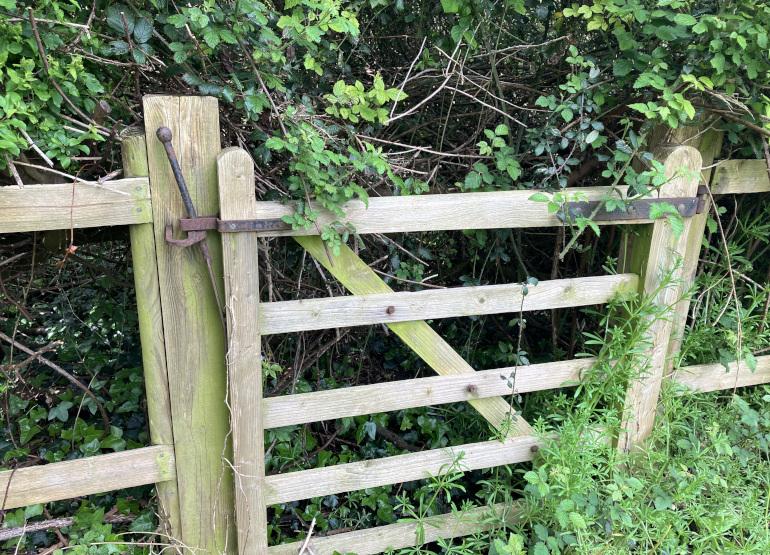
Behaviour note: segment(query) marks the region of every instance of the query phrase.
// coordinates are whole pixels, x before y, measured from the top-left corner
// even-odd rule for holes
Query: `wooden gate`
[[[267,506],[274,504],[414,480],[444,472],[458,453],[469,470],[532,460],[537,442],[527,421],[510,418],[507,378],[513,368],[476,371],[425,322],[430,319],[597,305],[624,291],[655,292],[664,273],[683,258],[679,276],[685,285],[691,284],[707,214],[687,218],[685,231],[678,239],[665,221],[643,218],[621,222],[643,224],[626,261],[627,273],[541,282],[524,295],[520,284],[395,293],[353,252],[345,246],[332,260],[314,230],[209,234],[214,271],[228,322],[225,336],[207,269],[197,249],[169,247],[164,230],[187,215],[155,129],[169,126],[193,202],[200,215],[218,214],[222,220],[276,218],[293,213],[288,205],[255,201],[253,162],[248,152],[237,148],[221,149],[215,98],[150,96],[144,100],[146,133],[128,136],[123,141],[125,179],[104,188],[84,188],[85,196],[72,201],[72,185],[0,189],[0,205],[18,218],[0,226],[2,232],[113,224],[130,224],[152,447],[0,474],[0,488],[7,490],[6,508],[156,482],[169,534],[187,548],[230,553],[297,554],[301,543],[267,547]],[[468,401],[506,439],[428,451],[265,477],[263,430],[290,425],[460,401]],[[371,324],[385,324],[439,375],[434,377],[262,399],[261,335]],[[344,210],[359,233],[377,233],[561,226],[561,222],[526,190],[371,199],[368,208],[353,201]],[[291,236],[353,295],[262,304],[259,297],[258,237]],[[632,419],[619,447],[629,450],[650,435],[661,382],[670,366],[678,335],[669,321],[653,324],[652,374],[630,389]],[[664,163],[670,178],[660,196],[694,198],[698,183],[677,173],[682,167],[694,171],[710,165],[719,148],[719,133],[660,136],[656,158]],[[350,552],[365,554],[414,545],[414,525],[396,522],[386,526],[310,540],[314,555]],[[591,359],[518,367],[515,387],[519,393],[555,388],[578,378]],[[758,160],[758,170],[743,163],[721,165],[713,180],[709,169],[703,172],[714,194],[770,191],[770,181]],[[756,373],[741,372],[737,381],[725,382],[721,364],[690,367],[677,380],[707,390],[770,382],[770,357],[760,357]],[[426,541],[473,533],[486,508],[466,513],[463,523],[446,514],[440,527],[426,529]],[[516,522],[516,508],[499,505],[490,509],[509,522]],[[587,200],[601,200],[607,186],[579,190]],[[657,301],[672,305],[682,290],[663,289]],[[677,314],[687,314],[687,304],[678,303]],[[30,206],[44,206],[30,219]],[[321,212],[322,224],[335,218]]]

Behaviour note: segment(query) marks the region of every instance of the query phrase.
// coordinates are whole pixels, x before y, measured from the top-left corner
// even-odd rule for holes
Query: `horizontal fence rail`
[[[717,161],[712,178],[711,189],[712,194],[738,194],[770,192],[770,180],[767,169],[767,162],[763,160],[734,160]]]
[[[264,428],[273,428],[362,415],[508,395],[512,393],[508,381],[515,370],[515,389],[518,394],[576,385],[596,359],[590,356],[581,359],[478,371],[467,374],[428,377],[267,398],[263,400]],[[770,355],[757,358],[758,363],[755,372],[751,372],[744,363],[738,372],[736,362],[730,363],[729,374],[720,363],[688,366],[678,369],[673,379],[697,392],[704,392],[756,385],[770,382]]]
[[[517,393],[523,393],[558,388],[569,382],[575,383],[580,379],[581,371],[590,367],[595,358],[584,358],[574,360],[515,367],[501,368],[456,375],[438,376],[343,388],[268,398],[263,400],[264,428],[271,428],[355,416],[493,397],[511,395],[511,389],[508,384],[509,377],[515,371],[515,388]]]
[[[583,306],[605,303],[617,293],[635,290],[639,277],[631,273],[603,276],[544,281],[535,286],[528,285],[528,295],[523,295],[523,286],[514,284],[462,287],[447,289],[346,296],[260,304],[260,333],[264,335],[329,328],[474,315],[482,315]]]
[[[145,177],[118,180],[97,184],[91,182],[56,184],[0,187],[0,233],[55,230],[62,229],[135,224],[152,222],[152,215],[149,180]]]
[[[9,471],[0,472],[0,495],[5,495],[4,509],[10,509],[36,504],[167,481],[172,479],[176,476],[174,451],[172,446],[158,445],[125,451]]]
[[[755,371],[751,372],[744,361],[742,362],[739,370],[737,362],[729,363],[729,372],[725,370],[724,366],[720,363],[687,366],[678,369],[673,379],[678,382],[691,388],[695,392],[705,392],[757,385],[770,382],[770,355],[757,357],[757,366]]]
[[[535,453],[531,447],[541,445],[536,436],[521,436],[501,441],[487,441],[382,458],[269,476],[265,477],[265,496],[268,505],[352,491],[428,478],[428,473],[434,476],[446,474],[457,457],[464,453],[459,466],[464,470],[474,470],[534,460]]]
[[[559,226],[564,224],[553,214],[549,214],[545,203],[530,201],[533,191],[494,191],[493,192],[370,198],[368,209],[362,201],[351,201],[344,206],[347,221],[354,225],[358,233],[375,233]],[[74,228],[138,224],[152,222],[148,177],[109,181],[102,184],[90,182],[76,182],[73,211],[73,183],[0,187],[0,229],[1,233],[63,229],[70,228],[70,211]],[[727,160],[717,162],[712,183],[712,194],[733,194],[770,192],[770,184],[764,160]],[[279,218],[294,214],[293,206],[271,201],[257,203],[257,218]],[[587,201],[598,200],[610,191],[609,187],[570,188],[569,193],[582,193]],[[317,229],[313,226],[308,229],[257,232],[261,236],[290,236],[317,235]],[[329,225],[340,218],[313,204],[320,212],[319,225]],[[598,225],[649,223],[650,219],[597,221]],[[616,190],[624,197],[627,191],[621,187]]]
[[[309,551],[316,555],[332,555],[336,552],[344,553],[354,546],[357,555],[372,555],[392,549],[414,548],[418,524],[414,522],[402,522],[383,526],[322,537],[313,537],[308,544]],[[489,530],[504,523],[511,527],[523,522],[522,510],[519,506],[502,503],[489,507],[476,508],[464,512],[460,511],[460,519],[453,513],[437,515],[431,518],[431,523],[424,527],[424,539],[426,543],[448,538],[458,538]],[[268,547],[268,555],[297,555],[303,541]]]

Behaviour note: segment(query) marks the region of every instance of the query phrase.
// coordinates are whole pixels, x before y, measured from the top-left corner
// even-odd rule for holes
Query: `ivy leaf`
[[[150,532],[154,531],[156,526],[155,523],[154,512],[148,508],[143,511],[138,518],[137,517],[132,524],[128,527],[131,532]]]
[[[56,418],[65,423],[68,419],[68,410],[73,407],[73,402],[65,401],[60,403],[56,406],[50,409],[48,416],[48,421],[52,420]]]

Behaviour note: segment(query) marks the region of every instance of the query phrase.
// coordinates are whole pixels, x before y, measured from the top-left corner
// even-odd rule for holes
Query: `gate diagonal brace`
[[[565,208],[570,218],[587,217],[591,215],[598,206],[602,207],[593,218],[594,221],[629,220],[650,219],[651,205],[666,203],[674,206],[681,217],[690,217],[702,213],[705,207],[705,199],[703,195],[707,194],[708,190],[707,186],[701,185],[698,189],[696,197],[688,198],[666,198],[638,199],[624,202],[626,208],[620,207],[613,210],[606,210],[606,201],[591,201],[569,202],[565,203]]]

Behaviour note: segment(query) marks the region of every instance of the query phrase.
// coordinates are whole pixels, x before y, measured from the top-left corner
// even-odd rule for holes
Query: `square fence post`
[[[186,547],[211,553],[236,554],[233,476],[229,463],[231,459],[230,416],[226,401],[225,339],[218,307],[207,267],[197,247],[176,248],[166,244],[165,225],[172,225],[178,238],[178,217],[188,217],[162,144],[156,137],[156,130],[164,125],[172,131],[175,150],[195,208],[200,215],[214,215],[219,207],[216,162],[220,149],[220,137],[217,99],[208,97],[146,96],[144,100],[147,152],[152,198],[155,250],[157,258],[161,308],[175,452],[180,513],[180,528],[175,537]],[[222,253],[218,233],[209,232],[208,238],[218,290],[222,291]]]

